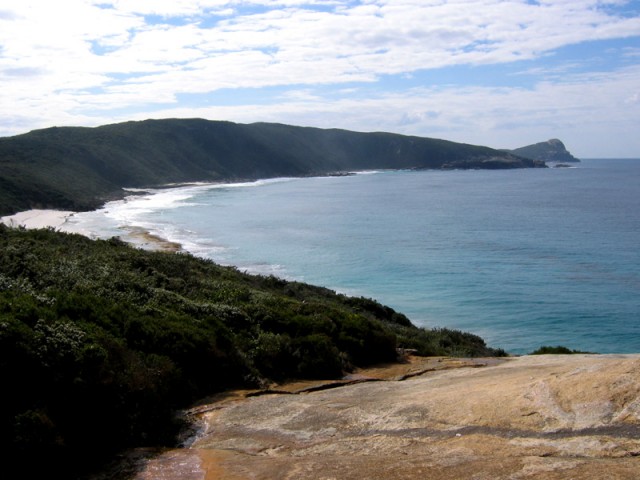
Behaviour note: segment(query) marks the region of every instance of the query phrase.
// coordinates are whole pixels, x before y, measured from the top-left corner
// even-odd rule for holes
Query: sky
[[[577,158],[640,157],[640,1],[610,0],[453,0],[62,0],[4,0],[0,1],[0,137],[52,126],[92,126],[152,118],[202,118],[242,123],[269,122],[360,131],[385,131],[510,149],[558,137]]]

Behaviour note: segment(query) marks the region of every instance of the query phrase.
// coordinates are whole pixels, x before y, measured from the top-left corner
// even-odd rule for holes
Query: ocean
[[[484,338],[489,345],[516,354],[526,354],[543,345],[562,345],[578,350],[602,353],[640,353],[640,160],[620,159],[584,160],[572,168],[440,171],[374,171],[345,176],[271,179],[248,183],[213,185],[202,184],[148,191],[70,218],[63,229],[101,238],[124,237],[141,229],[181,245],[187,252],[250,272],[322,285],[345,294],[373,298],[407,315],[417,326],[446,327],[472,332]]]

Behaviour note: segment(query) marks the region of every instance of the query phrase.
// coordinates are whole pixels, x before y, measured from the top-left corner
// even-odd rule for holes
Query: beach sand
[[[51,228],[61,231],[67,231],[71,233],[79,233],[90,238],[96,238],[91,232],[72,230],[67,230],[65,227],[66,220],[77,212],[70,211],[48,210],[40,209],[35,209],[33,210],[25,211],[9,216],[1,217],[0,222],[8,226],[15,228],[22,227],[28,229]],[[119,238],[123,241],[139,248],[156,251],[177,252],[182,250],[181,245],[167,240],[151,233],[145,229],[131,226],[131,227],[122,227],[123,233]]]
[[[75,213],[71,211],[48,210],[40,209],[35,209],[17,213],[13,215],[0,218],[0,222],[8,226],[15,227],[23,227],[28,229],[49,228],[60,228],[66,222],[67,218]]]

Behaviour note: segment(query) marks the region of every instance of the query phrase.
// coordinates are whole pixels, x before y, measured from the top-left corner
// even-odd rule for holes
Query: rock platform
[[[362,371],[339,382],[288,384],[260,392],[239,392],[195,408],[191,413],[201,420],[202,432],[188,448],[169,451],[149,461],[138,476],[138,480],[178,479],[187,480],[294,479],[335,480],[360,479],[487,479],[640,479],[640,355],[580,355],[527,356],[504,359],[481,359],[413,358],[406,364]]]

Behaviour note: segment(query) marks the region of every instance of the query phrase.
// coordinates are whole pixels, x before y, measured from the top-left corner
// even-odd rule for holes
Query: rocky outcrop
[[[637,478],[640,452],[640,355],[542,355],[468,363],[444,359],[422,359],[404,367],[405,372],[393,371],[395,379],[362,371],[361,379],[377,380],[307,393],[291,394],[304,388],[289,388],[287,393],[228,399],[200,408],[203,432],[190,448],[169,451],[149,462],[136,478],[143,479],[177,478],[200,479],[427,479],[498,479]]]
[[[572,155],[566,148],[562,141],[555,139],[549,139],[551,140],[530,145],[513,150],[510,150],[511,153],[526,158],[546,162],[579,162],[580,160]]]
[[[491,157],[460,160],[456,160],[443,164],[440,168],[445,170],[460,169],[487,169],[491,170],[504,169],[527,168],[547,168],[546,162],[540,160],[527,158],[523,156],[512,155],[508,157]]]

